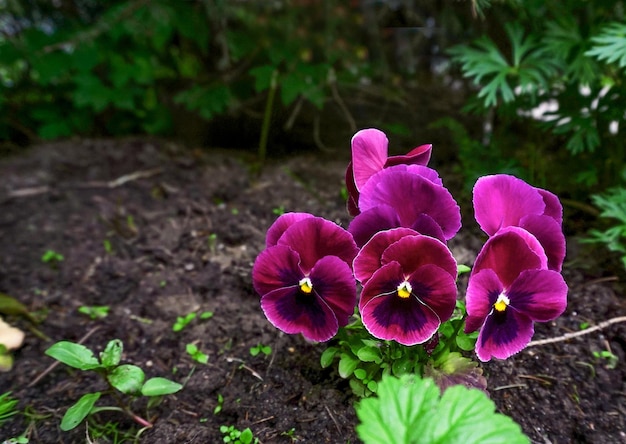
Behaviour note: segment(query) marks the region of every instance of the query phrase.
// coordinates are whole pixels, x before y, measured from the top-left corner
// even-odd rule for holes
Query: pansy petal
[[[514,310],[508,309],[503,312],[498,312],[494,311],[493,315],[488,316],[483,327],[480,332],[476,344],[476,353],[479,359],[484,362],[488,361],[493,357],[500,359],[505,359],[515,354],[524,349],[531,339],[534,333],[534,325],[532,320],[525,315],[517,312]]]
[[[318,296],[313,293],[307,294],[303,293],[298,286],[294,287],[278,289],[264,295],[261,300],[261,306],[268,320],[277,328],[289,334],[295,334],[300,333],[308,339],[314,341],[321,342],[328,341],[338,332],[338,322],[331,308]]]
[[[300,212],[290,212],[280,215],[269,228],[266,235],[266,247],[270,247],[277,244],[278,240],[289,227],[295,223],[307,218],[314,217],[312,214]]]
[[[395,294],[399,285],[404,281],[404,276],[400,264],[396,262],[391,262],[382,266],[376,271],[362,288],[359,300],[359,311],[362,311],[363,307],[372,299],[382,294]]]
[[[301,268],[307,274],[318,260],[325,256],[337,256],[351,266],[358,249],[350,233],[335,223],[319,217],[312,217],[301,220],[290,226],[283,234],[277,242],[281,245],[287,245],[299,253],[301,261]]]
[[[354,174],[354,179],[357,190],[361,190],[370,177],[383,168],[387,160],[388,150],[388,140],[385,134],[381,131],[377,129],[365,129],[357,132],[353,137],[351,141],[352,151],[352,162]]]
[[[415,165],[427,165],[430,159],[432,151],[432,144],[424,144],[413,149],[405,155],[390,156],[387,160],[385,166],[386,167],[392,166],[400,164]]]
[[[395,294],[383,295],[373,298],[361,309],[362,321],[367,330],[376,338],[384,340],[394,340],[401,344],[409,346],[422,343],[430,339],[437,330],[440,324],[439,317],[427,306],[418,301],[416,297],[401,298]]]
[[[383,252],[393,243],[405,236],[417,234],[413,229],[401,227],[400,228],[390,229],[377,232],[361,249],[354,260],[353,266],[356,279],[363,284],[371,277],[373,273],[379,269],[382,265],[381,260]]]
[[[430,216],[426,214],[420,214],[413,223],[410,228],[423,235],[429,236],[437,239],[445,243],[446,237],[443,231],[441,226]]]
[[[474,273],[470,276],[466,293],[466,308],[468,316],[466,320],[465,332],[468,333],[476,330],[482,326],[493,307],[493,305],[496,301],[498,296],[504,290],[503,286],[495,272],[491,269],[484,269],[476,273]]]
[[[348,226],[348,230],[352,235],[357,245],[361,247],[366,243],[377,233],[381,231],[400,227],[400,221],[394,209],[388,205],[382,204],[361,213],[352,220]]]
[[[408,277],[408,281],[412,284],[413,293],[418,299],[422,303],[429,307],[437,316],[441,322],[447,321],[452,315],[456,305],[457,288],[456,285],[456,273],[452,275],[446,270],[434,264],[428,264],[420,267]]]
[[[568,286],[560,273],[552,270],[529,270],[522,272],[507,291],[507,294],[510,300],[510,307],[524,314],[534,321],[546,322],[554,319],[561,315],[565,310],[567,305],[567,298]]]
[[[549,191],[540,188],[536,188],[541,195],[544,201],[545,205],[544,215],[552,217],[560,226],[562,226],[563,216],[563,208],[558,197],[554,194]]]
[[[519,226],[534,235],[540,243],[544,249],[548,260],[548,268],[557,271],[561,271],[563,262],[566,254],[566,242],[564,234],[560,225],[554,218],[546,215],[529,215],[522,218]]]
[[[411,274],[420,267],[430,264],[436,265],[444,270],[455,279],[457,275],[457,263],[448,247],[442,242],[432,237],[421,235],[411,235],[402,237],[387,248],[380,259],[382,264],[394,261],[399,263],[405,275]]]
[[[356,302],[356,284],[350,267],[342,260],[335,256],[326,256],[318,261],[311,271],[310,276],[314,292],[325,301],[334,313],[337,319],[339,327],[347,325],[349,318],[353,315]]]
[[[261,252],[257,257],[253,266],[252,273],[253,286],[259,295],[263,295],[279,288],[287,287],[296,285],[304,275],[299,266],[300,259],[298,254],[292,249],[286,246],[278,245],[269,248]]]
[[[500,228],[518,224],[519,220],[524,216],[530,214],[543,214],[546,206],[542,195],[533,187],[522,180],[510,175],[498,174],[479,178],[475,184],[473,191],[473,201],[475,217],[482,230],[491,236],[495,234]]]
[[[506,289],[524,269],[532,269],[547,268],[547,258],[539,241],[527,231],[517,227],[506,227],[487,240],[477,257],[472,272],[476,273],[484,269],[492,269],[496,274]]]
[[[391,206],[397,213],[402,226],[411,227],[420,214],[426,214],[434,219],[441,227],[446,240],[454,236],[461,226],[460,209],[453,197],[446,188],[437,185],[423,177],[409,172],[402,166],[395,166],[384,169],[372,176],[361,192],[359,199],[359,208],[363,211],[385,204]]]

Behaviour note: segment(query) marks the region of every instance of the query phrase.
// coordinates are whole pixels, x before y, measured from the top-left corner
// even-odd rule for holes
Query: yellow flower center
[[[508,297],[503,293],[501,293],[494,304],[494,309],[499,312],[504,312],[506,308],[510,303],[510,301]]]
[[[402,282],[397,288],[397,292],[399,297],[402,298],[407,298],[411,295],[412,289],[412,288],[411,284],[407,281]]]
[[[302,292],[306,294],[310,294],[312,292],[313,288],[311,280],[307,277],[303,277],[299,282],[299,285]]]

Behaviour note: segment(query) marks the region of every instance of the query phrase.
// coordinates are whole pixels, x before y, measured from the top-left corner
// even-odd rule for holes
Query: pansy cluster
[[[261,306],[270,323],[286,333],[299,333],[312,341],[327,341],[350,322],[356,305],[363,325],[374,338],[409,346],[424,343],[434,338],[441,325],[450,319],[457,305],[457,263],[446,243],[461,229],[460,208],[435,170],[427,167],[433,146],[422,145],[402,156],[388,156],[388,141],[384,133],[376,129],[364,129],[352,138],[352,159],[346,171],[347,207],[353,218],[347,230],[332,222],[306,213],[285,213],[267,231],[266,249],[258,255],[252,271],[253,285],[261,297]],[[475,349],[479,360],[504,359],[522,350],[532,338],[534,322],[544,322],[557,318],[566,308],[567,286],[560,273],[565,255],[565,240],[562,228],[562,208],[557,196],[512,176],[501,174],[479,178],[473,190],[475,217],[488,239],[479,253],[469,278],[466,300],[465,332],[479,331]],[[357,281],[362,291],[357,299]]]

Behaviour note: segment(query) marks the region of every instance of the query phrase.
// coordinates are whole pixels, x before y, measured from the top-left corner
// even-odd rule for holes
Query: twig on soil
[[[32,381],[28,385],[29,388],[35,385],[49,373],[60,364],[60,361],[55,361]],[[77,343],[81,345],[92,335],[98,330],[100,329],[100,326],[96,326],[87,332]]]
[[[337,421],[334,416],[330,410],[327,405],[324,405],[325,409],[333,422],[335,425],[340,435],[342,435],[341,429]]]
[[[609,326],[617,323],[626,322],[626,316],[622,316],[620,317],[616,317],[600,323],[594,326],[581,331],[571,333],[567,333],[561,336],[557,337],[534,341],[530,342],[527,347],[549,344],[568,340],[577,337],[589,334],[594,332],[605,328]]]
[[[245,363],[246,362],[241,359],[233,357],[226,357],[226,361],[230,363],[231,362],[239,362],[240,364],[240,368],[243,368],[247,370],[255,377],[261,381],[263,381],[263,379],[261,375],[253,369],[246,365]]]
[[[509,384],[511,385],[507,385],[496,387],[492,390],[494,391],[497,391],[514,388],[525,388],[528,386],[525,384]]]

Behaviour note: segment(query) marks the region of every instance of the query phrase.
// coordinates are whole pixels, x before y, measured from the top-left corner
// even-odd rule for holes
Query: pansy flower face
[[[548,260],[539,241],[527,231],[517,227],[509,227],[500,230],[486,242],[478,256],[468,284],[466,299],[467,316],[465,332],[480,330],[476,345],[476,353],[480,360],[487,361],[492,357],[504,359],[522,350],[530,341],[534,332],[534,322],[544,322],[552,320],[562,314],[566,307],[567,286],[562,276],[556,271],[547,269]]]
[[[560,271],[565,257],[565,239],[562,227],[562,207],[557,196],[545,190],[533,187],[522,180],[510,175],[499,174],[479,178],[474,186],[473,199],[476,219],[480,226],[488,235],[492,236],[502,228],[510,226],[517,226],[523,228],[531,233],[539,240],[546,252],[550,269]]]
[[[351,264],[358,250],[351,236],[347,231],[330,221],[304,213],[286,213],[277,219],[268,232],[266,243],[269,247],[259,254],[253,267],[252,274],[254,288],[261,296],[261,306],[268,320],[279,329],[290,334],[302,333],[307,339],[321,342],[329,340],[337,333],[338,328],[347,324],[356,303],[356,287],[351,268]]]
[[[431,338],[442,323],[449,319],[453,312],[456,302],[456,262],[445,244],[436,239],[421,235],[407,235],[392,243],[383,252],[380,259],[382,266],[372,274],[363,287],[359,304],[359,308],[364,326],[374,337],[385,340],[394,340],[403,345],[413,345],[423,343]],[[390,236],[395,236],[400,233],[390,230]],[[359,263],[360,259],[355,259],[355,266]],[[375,243],[382,239],[373,239]]]
[[[411,228],[419,233],[445,241],[453,237],[461,227],[460,208],[448,190],[444,188],[436,172],[426,167],[418,165],[398,165],[381,170],[370,178],[361,191],[359,199],[359,207],[362,212],[352,220],[349,229],[358,245],[362,247],[376,232],[399,227]]]
[[[347,206],[350,214],[355,217],[360,211],[358,204],[360,191],[372,175],[385,168],[399,164],[416,165],[426,165],[430,158],[432,147],[429,143],[415,148],[405,155],[388,157],[388,140],[385,134],[377,129],[364,129],[354,135],[351,142],[352,148],[352,159],[346,171],[346,185],[349,195]]]

